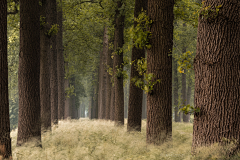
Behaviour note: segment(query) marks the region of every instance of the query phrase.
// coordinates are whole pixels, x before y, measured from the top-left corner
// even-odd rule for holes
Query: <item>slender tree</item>
[[[150,31],[152,34],[149,43],[151,44],[151,48],[147,50],[147,73],[152,73],[156,76],[153,79],[153,81],[160,78],[161,82],[155,84],[152,91],[148,93],[147,98],[147,142],[155,144],[161,144],[165,141],[171,138],[172,132],[172,77],[172,57],[169,55],[172,49],[173,41],[172,43],[173,35],[173,21],[174,17],[173,12],[174,0],[148,0],[148,16],[153,22],[151,26]]]
[[[11,158],[12,154],[11,145],[10,130],[9,109],[8,88],[8,73],[7,52],[7,0],[3,0],[1,1],[0,2],[0,36],[0,78],[0,128],[0,154],[1,156],[2,154],[3,158]]]
[[[52,123],[57,124],[58,124],[58,86],[57,67],[57,59],[56,40],[56,34],[52,33],[54,34],[51,34],[50,42],[51,46],[50,59],[50,78],[51,96],[51,119]],[[50,13],[49,20],[46,16],[47,22],[52,26],[57,24],[57,7],[56,0],[49,0],[48,3],[48,9]]]
[[[64,60],[63,51],[62,34],[63,33],[62,26],[62,0],[60,0],[60,2],[58,4],[57,21],[58,26],[59,24],[59,29],[57,35],[57,68],[58,86],[58,117],[59,119],[63,119],[64,117],[64,112],[65,100],[64,79]]]
[[[196,107],[200,108],[200,112],[194,114],[193,137],[192,149],[193,153],[197,147],[210,145],[217,142],[222,143],[224,138],[237,140],[236,146],[231,149],[228,155],[232,155],[239,150],[240,128],[240,103],[239,99],[240,93],[240,72],[239,74],[240,67],[239,63],[240,59],[240,26],[239,19],[240,21],[239,12],[240,8],[239,1],[233,0],[206,0],[203,7],[207,6],[211,6],[211,9],[217,9],[214,7],[219,6],[219,12],[208,12],[210,15],[200,15],[199,19],[196,56],[194,60],[195,80],[195,98],[194,102]]]
[[[106,81],[107,75],[106,66],[107,62],[108,46],[108,39],[107,30],[107,26],[104,27],[103,42],[103,49],[100,56],[100,63],[99,86],[99,118],[101,119],[105,119],[106,113],[105,114],[106,110]]]
[[[70,97],[69,97],[65,94],[64,93],[65,96],[64,101],[65,99],[64,106],[64,119],[71,118],[70,102]],[[69,88],[69,78],[67,78],[66,80],[65,78],[64,84],[64,88],[67,88],[65,89]],[[69,63],[65,62],[66,70],[65,69],[65,74],[69,73],[68,72],[68,64]]]
[[[50,41],[49,37],[45,34],[50,28],[48,24],[48,23],[43,24],[45,25],[41,24],[40,37],[40,98],[41,112],[41,116],[42,130],[46,130],[51,129],[51,111],[50,92],[50,73],[49,62],[50,44],[49,46]],[[45,18],[48,14],[47,6],[47,2],[46,0],[42,0],[41,12],[41,16]]]
[[[123,75],[121,74],[123,70],[123,52],[122,48],[124,43],[124,38],[123,34],[124,28],[124,20],[125,18],[124,13],[120,13],[120,9],[122,6],[124,1],[120,0],[115,3],[117,3],[117,7],[115,11],[115,29],[114,38],[115,36],[114,43],[114,52],[115,50],[114,59],[114,69],[113,67],[116,76],[114,77],[115,95],[115,125],[124,125],[124,100],[123,81]]]
[[[178,113],[179,108],[178,105],[178,82],[179,84],[178,80],[178,76],[177,73],[178,75],[177,66],[177,62],[173,57],[173,75],[174,77],[173,82],[174,80],[173,87],[173,95],[174,107],[175,105],[174,109],[174,113],[175,117],[174,118],[175,122],[181,122],[180,113]]]
[[[39,21],[40,17],[40,6],[38,0],[20,0],[20,43],[19,64],[18,77],[19,99],[19,110],[18,125],[17,146],[34,139],[36,145],[41,145],[41,134],[40,111],[40,85],[39,81],[40,69],[40,25]]]
[[[130,81],[130,87],[128,111],[128,119],[127,130],[130,131],[132,130],[141,131],[142,113],[142,106],[143,94],[141,88],[137,87],[135,84]],[[143,75],[140,75],[137,70],[136,66],[137,62],[138,59],[145,58],[145,49],[139,49],[134,46],[132,49],[132,59],[131,61],[133,62],[131,68],[131,77],[129,78],[135,78],[135,77],[143,79]],[[140,14],[142,10],[146,11],[147,9],[147,1],[145,0],[135,0],[135,4],[134,17],[137,18],[139,14]],[[134,23],[134,26],[138,25],[137,24],[136,20]]]

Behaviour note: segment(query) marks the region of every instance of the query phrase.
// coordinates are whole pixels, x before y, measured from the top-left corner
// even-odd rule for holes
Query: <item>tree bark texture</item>
[[[172,49],[173,41],[172,43],[173,35],[173,21],[174,17],[173,12],[174,0],[161,0],[163,1],[155,0],[148,0],[148,14],[149,18],[153,20],[150,30],[152,34],[150,40],[151,48],[147,50],[147,73],[152,73],[156,76],[153,78],[153,82],[160,78],[161,82],[154,85],[153,89],[147,96],[147,143],[160,144],[171,138],[172,132],[172,57],[168,55]]]
[[[9,109],[8,88],[8,70],[7,49],[7,0],[3,0],[1,1],[0,2],[0,36],[0,78],[0,128],[0,155],[2,155],[4,159],[5,158],[11,158],[12,154],[11,146],[10,129]]]
[[[57,24],[59,25],[59,29],[57,35],[57,68],[58,86],[58,117],[59,119],[63,119],[64,118],[64,114],[65,98],[64,79],[65,75],[64,74],[64,64],[63,47],[63,42],[62,36],[63,32],[62,27],[62,2],[61,0],[59,4],[58,2],[58,9],[59,7],[57,14]]]
[[[179,108],[178,105],[178,85],[179,87],[178,82],[179,84],[178,80],[178,76],[177,65],[177,59],[176,61],[173,57],[173,66],[174,64],[173,71],[173,79],[174,77],[173,81],[174,79],[173,86],[173,95],[174,107],[175,105],[174,109],[174,113],[175,117],[174,118],[175,122],[181,122],[180,116],[180,112],[178,113]]]
[[[115,95],[115,125],[124,125],[124,100],[123,81],[123,77],[121,73],[123,70],[123,53],[122,49],[124,42],[124,38],[123,34],[124,28],[124,21],[125,17],[122,12],[120,15],[120,10],[119,10],[122,6],[122,0],[115,2],[117,3],[117,7],[115,11],[115,29],[114,38],[115,36],[114,43],[114,52],[115,50],[114,59],[114,66],[115,74],[118,75],[114,77]],[[118,69],[118,74],[117,72]]]
[[[56,39],[56,35],[53,35],[52,33],[50,40],[51,49],[50,54],[50,78],[51,96],[51,120],[53,124],[58,124],[58,86],[57,67],[57,58]],[[48,9],[50,13],[49,20],[48,17],[46,17],[47,23],[48,21],[51,26],[57,24],[57,15],[56,0],[49,0],[48,5]]]
[[[19,99],[19,110],[18,125],[17,146],[34,139],[36,145],[41,145],[41,134],[40,111],[40,85],[39,81],[40,75],[40,26],[39,22],[40,16],[40,8],[38,0],[20,0],[20,43],[19,64],[18,77]]]
[[[240,124],[240,103],[239,99],[240,93],[240,44],[240,15],[239,17],[240,9],[240,1],[232,0],[227,1],[225,0],[206,0],[203,6],[212,6],[212,8],[219,5],[222,5],[216,17],[217,18],[205,18],[199,17],[197,44],[197,49],[196,56],[194,60],[195,80],[195,107],[200,107],[200,112],[194,114],[193,139],[192,147],[193,152],[197,146],[210,145],[216,142],[221,142],[223,138],[232,139],[236,139],[238,144],[236,148],[232,150],[231,154],[239,149],[239,142],[240,136],[239,132]]]
[[[137,63],[138,59],[145,58],[145,49],[141,49],[137,48],[134,46],[132,49],[132,55],[131,59],[132,63],[131,70],[130,85],[129,96],[128,115],[128,119],[127,130],[130,131],[132,130],[141,131],[142,113],[142,107],[143,93],[142,89],[137,87],[134,83],[131,82],[131,79],[136,77],[142,79],[143,81],[143,75],[140,75],[137,70]],[[134,16],[136,19],[141,12],[143,8],[144,11],[148,10],[147,9],[147,2],[149,1],[143,0],[135,0],[135,5]],[[137,22],[134,21],[134,25],[135,27],[137,26]]]
[[[50,130],[51,128],[51,111],[50,92],[50,75],[49,60],[50,48],[50,44],[49,46],[50,41],[49,37],[45,34],[50,28],[50,27],[47,23],[41,28],[40,33],[40,95],[41,115],[41,121],[42,131],[45,130]],[[47,8],[47,1],[42,0],[41,12],[41,16],[45,17],[50,15],[49,14]]]

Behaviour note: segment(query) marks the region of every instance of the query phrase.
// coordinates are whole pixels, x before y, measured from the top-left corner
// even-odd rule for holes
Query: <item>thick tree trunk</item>
[[[39,81],[40,75],[40,26],[39,22],[40,16],[40,8],[39,1],[35,0],[20,0],[20,43],[19,64],[18,77],[19,99],[19,114],[18,123],[17,146],[18,146],[28,141],[34,140],[34,141],[37,146],[41,145],[41,133],[40,110],[40,85]]]
[[[221,4],[222,6],[219,11],[216,18],[211,18],[199,17],[197,48],[196,56],[194,60],[195,80],[195,107],[200,107],[200,112],[194,114],[193,137],[192,149],[205,145],[210,145],[217,142],[221,143],[223,138],[232,139],[236,139],[238,144],[236,148],[233,148],[229,155],[232,154],[239,149],[239,142],[240,136],[239,132],[240,124],[240,103],[239,99],[240,95],[240,64],[239,66],[240,58],[240,33],[239,12],[240,8],[239,1],[233,0],[225,1],[227,0],[218,0],[214,1],[210,0],[206,0],[203,6],[217,6]]]
[[[57,64],[57,59],[56,40],[56,35],[51,35],[50,42],[51,47],[50,56],[50,78],[51,96],[51,120],[53,124],[58,124],[58,89]],[[56,24],[57,22],[57,13],[56,4],[56,0],[49,0],[48,5],[48,9],[50,13],[49,20],[48,17],[46,17],[47,23],[48,21],[51,26]]]
[[[115,95],[115,125],[124,125],[124,100],[123,81],[123,77],[121,73],[123,70],[123,49],[122,49],[124,42],[124,38],[123,34],[124,28],[124,22],[125,16],[122,14],[120,14],[120,10],[119,10],[122,6],[122,0],[115,2],[117,3],[117,7],[115,11],[115,30],[114,37],[115,35],[114,44],[114,48],[115,52],[114,57],[114,66],[115,74],[118,75],[114,77]],[[118,73],[116,72],[118,69]]]
[[[41,121],[42,127],[41,129],[42,131],[51,129],[51,111],[50,92],[50,73],[49,62],[50,44],[49,46],[50,41],[49,37],[45,34],[50,28],[49,25],[45,24],[41,30],[40,33],[40,95],[41,115]],[[46,13],[48,12],[47,7],[47,3],[46,1],[42,1],[41,14],[43,17],[50,16]]]
[[[132,57],[131,61],[133,62],[131,68],[130,86],[129,95],[128,117],[128,122],[127,127],[128,131],[134,130],[139,131],[141,131],[142,113],[142,108],[143,92],[140,87],[139,89],[135,84],[131,82],[131,79],[136,77],[142,79],[143,79],[143,75],[140,75],[137,70],[136,66],[137,62],[138,59],[145,58],[145,49],[139,49],[134,46],[132,49]],[[141,12],[143,8],[144,11],[147,10],[147,2],[149,1],[143,0],[135,0],[135,5],[134,16],[136,19]],[[136,26],[138,22],[134,22],[134,26]]]
[[[175,105],[174,109],[174,113],[175,117],[174,118],[175,122],[181,122],[180,116],[180,112],[178,113],[179,108],[178,105],[178,82],[179,84],[178,79],[178,77],[177,72],[178,74],[177,67],[177,59],[176,61],[173,57],[173,66],[174,64],[173,71],[173,75],[174,77],[173,88],[174,86],[173,91],[173,95],[174,107]]]
[[[0,83],[0,155],[2,155],[4,159],[5,158],[11,158],[12,154],[11,145],[10,130],[9,109],[8,88],[8,71],[7,50],[7,0],[1,0],[0,3],[0,36],[1,34],[0,41],[0,76],[1,74]]]
[[[174,0],[161,0],[163,1],[155,0],[148,0],[148,15],[153,21],[150,30],[152,34],[150,40],[151,48],[147,50],[147,73],[153,73],[156,77],[152,79],[155,81],[160,78],[161,82],[154,85],[153,89],[147,96],[147,143],[160,144],[171,138],[172,132],[172,70],[172,56],[169,56],[170,51],[172,51],[173,27],[173,21],[174,17],[173,12]]]
[[[58,9],[59,7],[57,14],[57,23],[59,26],[59,28],[57,36],[57,68],[58,86],[58,119],[63,119],[64,117],[64,110],[65,102],[64,98],[65,94],[64,85],[64,59],[63,52],[62,35],[63,32],[62,27],[62,2],[61,0],[59,4],[58,5]]]

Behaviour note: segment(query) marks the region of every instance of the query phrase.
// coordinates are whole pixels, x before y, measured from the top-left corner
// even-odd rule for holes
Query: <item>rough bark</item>
[[[142,104],[143,96],[143,92],[140,87],[139,89],[132,81],[131,83],[131,79],[136,77],[142,79],[143,79],[143,75],[140,75],[137,70],[136,66],[137,62],[138,59],[145,58],[145,49],[141,49],[137,48],[134,46],[132,49],[132,54],[131,61],[133,62],[131,68],[130,86],[129,95],[128,115],[128,119],[127,130],[130,131],[132,130],[141,131],[142,113]],[[147,2],[149,1],[143,0],[135,0],[135,5],[134,16],[136,19],[141,12],[143,8],[144,11],[147,10]],[[136,26],[138,22],[134,22],[134,26]]]
[[[114,68],[116,76],[114,77],[115,95],[115,125],[124,125],[124,100],[123,81],[123,77],[121,73],[123,70],[123,53],[122,49],[124,42],[124,38],[123,34],[124,28],[124,21],[125,17],[122,12],[122,14],[120,14],[120,10],[119,10],[122,6],[122,0],[115,2],[117,3],[117,7],[115,11],[115,29],[114,38],[115,36],[114,43],[114,52],[115,50],[114,59]],[[121,72],[116,72],[118,70]]]
[[[2,154],[3,158],[11,158],[12,154],[11,145],[10,130],[9,109],[8,88],[8,71],[7,50],[7,0],[3,0],[1,1],[0,2],[0,36],[0,76],[1,74],[0,83],[0,154],[1,156]]]
[[[174,107],[175,105],[174,109],[174,113],[175,117],[174,118],[175,122],[181,122],[180,116],[180,112],[178,113],[179,108],[178,105],[178,82],[179,84],[178,80],[178,76],[177,73],[178,75],[177,66],[177,59],[176,61],[173,57],[173,66],[174,64],[173,71],[174,80],[173,78],[174,82],[173,83],[173,95]]]
[[[172,57],[167,55],[172,49],[173,41],[172,43],[173,35],[173,21],[174,17],[173,12],[174,0],[161,0],[163,1],[155,0],[148,0],[148,16],[154,21],[150,29],[152,34],[150,40],[151,48],[147,50],[147,73],[152,73],[157,77],[153,78],[154,81],[160,78],[161,82],[154,85],[153,89],[147,96],[147,143],[160,144],[171,138],[172,132],[172,69]]]
[[[58,86],[58,117],[59,119],[63,119],[64,117],[64,110],[65,102],[64,98],[65,94],[64,85],[64,60],[63,51],[62,32],[63,34],[62,25],[62,3],[61,0],[59,4],[58,5],[58,9],[59,7],[57,14],[57,24],[59,25],[59,29],[57,35],[57,68]]]
[[[40,8],[39,1],[35,0],[26,0],[24,1],[20,0],[20,43],[19,64],[18,77],[19,99],[19,110],[18,125],[17,146],[18,146],[28,141],[34,140],[36,145],[41,146],[41,134],[40,111],[40,85],[39,81],[40,75],[40,27],[39,23],[40,15]]]
[[[58,124],[58,86],[57,67],[57,59],[56,40],[56,35],[53,35],[52,33],[50,40],[51,49],[50,54],[50,79],[51,97],[51,120],[53,124]],[[49,19],[47,16],[46,19],[48,21],[51,26],[57,24],[57,13],[56,4],[56,0],[49,0],[48,3],[48,9],[50,13]]]
[[[217,142],[221,142],[223,138],[232,139],[232,138],[237,140],[237,147],[232,149],[229,155],[233,155],[235,151],[239,150],[239,142],[240,136],[239,132],[240,124],[240,100],[239,102],[240,90],[240,67],[239,63],[240,59],[240,19],[239,15],[240,7],[240,1],[232,0],[227,1],[225,0],[206,0],[204,4],[206,6],[215,6],[222,5],[216,17],[214,18],[205,18],[199,17],[197,44],[197,49],[196,56],[194,60],[195,80],[195,107],[200,107],[200,113],[194,113],[193,138],[192,149],[205,145],[210,145]],[[209,15],[215,14],[213,12]]]
[[[46,24],[41,28],[40,33],[40,95],[41,115],[41,124],[42,128],[40,129],[43,131],[52,129],[51,128],[51,111],[50,92],[50,73],[49,62],[50,44],[49,46],[50,41],[49,37],[45,34],[50,28],[49,25]],[[42,2],[41,11],[41,16],[45,17],[49,15],[48,13],[47,6],[47,1],[43,0]]]

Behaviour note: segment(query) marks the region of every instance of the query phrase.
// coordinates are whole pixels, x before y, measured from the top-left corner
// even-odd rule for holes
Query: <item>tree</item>
[[[41,25],[40,36],[40,98],[41,112],[41,116],[42,130],[46,130],[51,129],[51,111],[50,92],[50,73],[49,62],[50,44],[49,46],[50,41],[49,37],[46,34],[50,28],[49,25],[45,24],[39,24]],[[46,16],[49,16],[47,8],[47,1],[43,0],[42,1],[41,11],[42,21],[44,20]]]
[[[39,82],[40,68],[40,26],[39,22],[40,16],[40,6],[38,0],[25,0],[27,1],[20,0],[20,43],[19,64],[18,77],[19,99],[19,110],[18,127],[17,146],[18,146],[28,141],[34,140],[35,144],[39,146],[41,142],[41,134],[40,111],[40,86]]]
[[[0,154],[1,156],[2,154],[3,158],[11,158],[12,154],[11,146],[10,129],[9,109],[8,84],[8,70],[7,49],[7,0],[3,0],[1,1],[0,2],[0,36],[0,78],[0,128]]]
[[[134,130],[139,131],[141,131],[142,113],[142,106],[143,94],[141,88],[137,87],[134,83],[135,82],[130,82],[129,100],[128,111],[128,122],[127,127],[128,131]],[[143,79],[143,75],[140,75],[136,67],[138,59],[145,58],[145,50],[144,48],[140,49],[135,46],[132,49],[132,62],[131,73],[131,78],[135,78],[136,77],[142,79]],[[137,18],[139,14],[140,14],[142,10],[146,11],[147,9],[147,1],[145,0],[135,0],[135,4],[134,17]],[[137,26],[137,22],[135,20],[134,24],[135,28]]]
[[[155,144],[161,144],[168,139],[171,138],[172,130],[172,81],[172,57],[169,55],[172,50],[173,42],[172,43],[173,35],[173,22],[174,16],[173,12],[174,0],[161,0],[163,1],[155,0],[148,0],[148,16],[153,22],[150,28],[151,36],[149,41],[151,48],[147,50],[147,74],[151,73],[156,76],[152,80],[160,79],[161,82],[155,84],[152,91],[148,92],[147,99],[147,142]]]
[[[173,95],[174,107],[175,105],[174,109],[174,113],[175,117],[174,118],[175,122],[181,122],[181,120],[180,113],[178,113],[179,109],[178,104],[178,82],[179,84],[178,80],[177,71],[178,73],[177,68],[177,60],[176,62],[175,58],[173,58],[173,75],[174,77],[173,82],[174,80],[173,87]]]
[[[57,23],[57,7],[56,0],[49,0],[48,5],[49,6],[47,6],[50,13],[49,20],[47,16],[47,21],[51,26],[52,31],[51,34],[50,42],[51,46],[50,57],[50,78],[51,96],[51,119],[52,123],[57,124],[58,124],[58,84],[57,65],[57,58],[56,39],[56,33],[54,29]]]
[[[115,19],[114,46],[114,52],[115,50],[114,59],[114,71],[115,75],[114,78],[115,98],[115,125],[124,125],[124,101],[123,82],[123,73],[122,75],[123,67],[123,49],[122,49],[124,42],[124,38],[123,34],[124,28],[124,21],[125,17],[123,13],[120,13],[120,8],[121,8],[123,4],[122,0],[115,2],[117,3],[117,7],[115,11]]]
[[[106,113],[106,92],[107,94],[106,87],[106,81],[107,75],[106,66],[108,50],[108,39],[107,30],[107,26],[104,27],[103,42],[103,49],[100,56],[100,64],[99,69],[100,67],[99,82],[99,110],[98,115],[99,113],[99,119],[105,119]]]
[[[195,81],[195,98],[194,102],[196,107],[200,108],[200,112],[194,113],[193,139],[192,148],[193,153],[197,147],[211,145],[217,142],[219,143],[224,142],[224,138],[237,140],[236,145],[228,154],[232,155],[235,151],[239,150],[239,141],[240,137],[239,130],[240,126],[239,89],[240,76],[239,72],[240,68],[239,62],[240,58],[239,54],[240,50],[239,46],[240,42],[240,34],[239,11],[240,8],[239,1],[232,0],[228,1],[224,0],[220,0],[214,1],[210,0],[206,0],[204,4],[202,13],[199,17],[196,58],[194,59]],[[204,8],[209,5],[211,7]],[[211,8],[214,11],[210,11]]]
[[[63,119],[64,117],[65,97],[64,80],[64,60],[63,51],[62,34],[63,30],[62,29],[62,0],[60,0],[60,2],[58,4],[57,21],[57,22],[59,29],[57,35],[57,68],[58,86],[58,117],[59,119]]]

